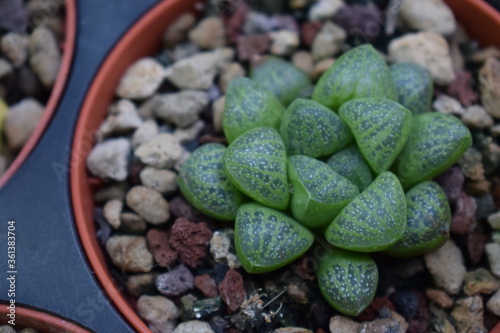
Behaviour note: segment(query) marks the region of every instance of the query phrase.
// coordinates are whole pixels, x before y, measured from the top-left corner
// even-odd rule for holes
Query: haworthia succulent
[[[295,260],[307,251],[314,241],[314,236],[310,231],[288,216],[280,212],[260,205],[255,203],[248,203],[241,206],[238,212],[235,225],[235,246],[238,259],[247,272],[252,273],[263,273],[271,271],[283,266]]]
[[[458,161],[463,154],[472,144],[472,137],[468,128],[463,125],[461,121],[454,116],[435,112],[417,115],[413,117],[412,133],[404,148],[396,160],[392,168],[393,172],[398,176],[404,188],[408,188],[420,182],[431,179],[444,171]]]
[[[343,209],[327,229],[325,234],[327,241],[334,245],[344,249],[361,252],[375,252],[388,248],[402,237],[406,226],[407,212],[405,197],[402,187],[395,175],[389,172],[384,172],[378,176],[370,186]]]
[[[449,204],[445,194],[437,183],[430,181],[426,181],[415,186],[406,193],[407,213],[408,218],[405,232],[402,238],[392,246],[383,252],[396,257],[412,257],[427,253],[446,242],[449,238],[450,227],[451,223],[451,213]]]
[[[297,155],[289,158],[288,163],[288,172],[289,180],[293,187],[291,202],[291,209],[293,217],[298,221],[307,227],[316,228],[326,226],[330,223],[340,211],[344,207],[359,194],[357,187],[348,180],[337,173],[324,163],[315,159],[305,156]]]
[[[396,102],[387,99],[375,98],[363,98],[350,101],[342,106],[340,110],[340,115],[352,131],[359,148],[361,152],[375,173],[379,174],[382,172],[387,171],[403,148],[410,134],[412,119],[411,112]]]
[[[359,191],[362,192],[373,182],[374,178],[371,170],[356,145],[352,145],[339,151],[333,155],[328,159],[327,164],[336,172],[349,180],[358,187]]]
[[[283,105],[288,105],[294,101],[297,97],[307,97],[311,95],[313,89],[309,75],[308,75],[289,62],[277,57],[268,57],[266,60],[253,67],[251,73],[250,77],[262,87],[267,90],[273,92]]]
[[[231,221],[235,219],[238,208],[243,203],[244,195],[231,183],[224,170],[223,165],[223,159],[226,148],[219,144],[212,143],[199,147],[182,166],[179,173],[177,180],[180,189],[184,196],[192,205],[203,213],[214,218],[226,221]]]
[[[396,91],[389,68],[382,57],[371,45],[366,44],[357,47],[347,52],[337,59],[334,63],[321,78],[316,86],[313,95],[314,100],[334,110],[338,110],[345,102],[356,98],[371,97],[387,98],[393,100],[397,99]]]
[[[237,187],[243,192],[256,201],[269,207],[281,210],[285,209],[288,205],[289,201],[289,191],[286,165],[287,161],[285,148],[282,140],[277,131],[269,127],[260,127],[248,131],[233,142],[228,148],[224,157],[224,164],[226,172],[233,183]]]
[[[319,265],[317,271],[318,282],[321,292],[330,305],[340,312],[347,315],[356,316],[366,309],[373,299],[378,285],[378,270],[375,261],[367,254],[355,253],[346,251],[339,249],[334,249]]]
[[[281,122],[281,119],[285,110],[283,106],[274,94],[264,89],[253,81],[247,78],[237,78],[231,82],[227,92],[223,120],[223,130],[227,140],[230,143],[243,133],[253,128],[265,126],[271,127],[278,130]]]
[[[411,111],[414,115],[430,111],[433,92],[433,83],[432,79],[425,69],[416,64],[410,63],[397,63],[390,67],[392,77],[395,84],[396,90],[398,97],[397,101],[406,108]]]
[[[349,129],[339,116],[331,110],[315,101],[303,99],[298,99],[289,106],[283,117],[280,129],[280,133],[282,137],[289,156],[296,155],[304,155],[312,157],[318,157],[328,155],[346,146],[352,141],[353,137]]]

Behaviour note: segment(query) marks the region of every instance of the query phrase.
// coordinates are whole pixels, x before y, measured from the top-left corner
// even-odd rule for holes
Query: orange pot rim
[[[61,66],[52,91],[42,116],[35,129],[26,143],[2,176],[0,178],[0,188],[4,186],[27,159],[38,143],[48,126],[59,104],[62,99],[69,76],[73,59],[76,36],[77,23],[76,4],[76,0],[65,0],[66,10],[65,35],[64,48],[61,62]]]
[[[48,313],[26,308],[16,305],[16,326],[22,326],[35,328],[41,332],[54,332],[54,328],[58,330],[57,332],[63,333],[89,333],[89,331],[71,322]],[[6,315],[10,313],[7,304],[1,304],[0,309],[0,313],[3,319],[7,319]]]

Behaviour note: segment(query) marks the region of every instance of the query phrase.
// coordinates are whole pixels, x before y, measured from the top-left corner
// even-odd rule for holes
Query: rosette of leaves
[[[348,127],[336,113],[324,106],[312,100],[301,99],[297,99],[287,109],[283,117],[280,129],[280,133],[283,139],[288,155],[304,155],[316,158],[319,157],[329,155],[349,144],[354,139]]]
[[[416,64],[410,63],[397,63],[390,66],[391,74],[395,85],[398,98],[397,101],[403,106],[412,112],[414,115],[430,111],[431,107],[433,90],[433,83],[432,79],[425,69]]]
[[[290,183],[293,187],[291,202],[291,209],[293,217],[298,221],[307,227],[314,228],[322,227],[328,225],[340,211],[344,207],[359,194],[357,187],[348,180],[337,173],[327,165],[321,161],[305,156],[297,155],[288,158],[288,172]]]
[[[392,100],[397,100],[396,89],[388,66],[380,54],[369,43],[352,49],[339,57],[320,79],[315,88],[313,95],[314,100],[336,111],[345,103],[353,99],[373,97],[380,98],[386,98]]]
[[[312,90],[313,87],[309,76],[301,70],[289,62],[277,57],[269,57],[262,62],[253,67],[251,72],[250,77],[262,87],[267,90],[274,93],[283,105],[287,106],[297,98],[302,97],[307,97],[311,96]]]

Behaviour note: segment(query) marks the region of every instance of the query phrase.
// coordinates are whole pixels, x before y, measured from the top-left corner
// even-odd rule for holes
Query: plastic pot
[[[6,171],[0,178],[0,188],[4,185],[20,167],[30,154],[43,134],[49,124],[52,117],[64,93],[65,88],[70,71],[73,58],[76,36],[76,0],[67,0],[65,3],[66,9],[65,38],[61,66],[51,94],[42,116],[31,136]]]
[[[162,34],[167,26],[183,13],[190,11],[194,11],[197,0],[168,0],[162,2],[149,11],[142,19],[135,24],[116,46],[106,60],[95,78],[84,103],[75,132],[72,155],[72,165],[70,178],[73,209],[80,238],[85,252],[98,279],[116,306],[138,332],[151,332],[138,315],[123,293],[123,287],[116,284],[105,259],[104,252],[97,240],[95,227],[92,215],[94,204],[89,177],[86,167],[86,159],[94,142],[93,134],[98,128],[105,117],[110,104],[114,99],[114,93],[121,77],[129,65],[140,58],[152,54],[159,49]],[[469,30],[471,36],[485,43],[500,46],[500,16],[493,8],[479,0],[447,0],[449,4],[455,12],[457,17]],[[478,27],[474,26],[479,21]]]

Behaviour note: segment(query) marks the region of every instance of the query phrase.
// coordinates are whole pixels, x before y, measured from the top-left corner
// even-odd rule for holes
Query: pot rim
[[[59,104],[62,99],[69,76],[73,59],[77,27],[76,0],[65,0],[66,11],[65,32],[65,39],[63,43],[63,53],[60,68],[52,91],[42,116],[30,137],[23,147],[4,173],[0,178],[0,189],[7,183],[26,160],[34,149],[47,128]]]

